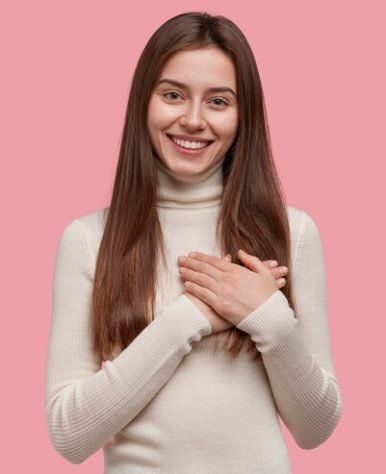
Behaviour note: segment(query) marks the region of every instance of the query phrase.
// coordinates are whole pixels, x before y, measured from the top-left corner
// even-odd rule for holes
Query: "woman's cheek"
[[[238,124],[237,113],[232,113],[228,114],[225,114],[220,118],[217,119],[216,124],[216,131],[218,131],[218,135],[221,136],[230,138],[234,136],[236,132]]]

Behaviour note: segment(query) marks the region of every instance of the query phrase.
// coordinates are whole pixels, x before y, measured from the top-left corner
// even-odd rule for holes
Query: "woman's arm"
[[[302,210],[301,226],[293,272],[293,290],[296,312],[296,318],[283,293],[279,289],[258,308],[247,316],[237,327],[250,334],[262,356],[278,411],[299,446],[304,449],[313,449],[325,441],[332,433],[341,417],[342,403],[338,381],[334,373],[328,329],[326,282],[322,247],[318,229],[313,219]]]
[[[64,229],[57,251],[53,284],[52,319],[47,361],[45,401],[48,430],[53,446],[64,458],[75,464],[81,463],[100,448],[134,418],[153,398],[171,377],[185,355],[192,351],[192,343],[211,333],[212,329],[209,322],[186,296],[182,295],[172,304],[167,307],[112,361],[105,361],[105,367],[101,370],[101,360],[93,354],[90,326],[90,306],[94,270],[82,223],[75,219]]]

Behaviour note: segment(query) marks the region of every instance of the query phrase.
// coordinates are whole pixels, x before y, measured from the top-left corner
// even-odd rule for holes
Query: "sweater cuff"
[[[259,350],[263,351],[280,343],[294,328],[299,321],[294,317],[294,312],[289,305],[286,296],[279,290],[277,290],[257,308],[243,319],[236,327],[251,335],[253,340],[257,343]]]
[[[185,294],[181,294],[171,305],[166,308],[164,315],[161,311],[160,317],[169,318],[173,326],[173,332],[174,334],[183,338],[190,337],[195,341],[199,340],[203,337],[212,334],[212,327],[208,319],[202,314],[200,310]]]

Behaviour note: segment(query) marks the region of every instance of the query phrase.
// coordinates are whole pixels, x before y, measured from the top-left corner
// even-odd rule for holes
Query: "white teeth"
[[[182,140],[176,137],[172,136],[171,139],[172,137],[173,142],[177,143],[178,145],[188,149],[195,149],[202,148],[208,145],[208,142],[190,141]]]

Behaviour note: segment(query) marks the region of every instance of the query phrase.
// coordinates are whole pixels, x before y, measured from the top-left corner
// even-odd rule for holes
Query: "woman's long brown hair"
[[[92,301],[93,350],[104,360],[111,358],[116,349],[123,350],[154,318],[157,261],[161,254],[164,259],[163,236],[157,212],[157,178],[154,154],[146,125],[148,105],[153,88],[170,56],[179,51],[214,45],[230,57],[235,67],[239,110],[239,124],[236,138],[227,153],[223,164],[224,188],[219,219],[217,223],[217,237],[223,255],[229,253],[234,263],[241,264],[236,252],[239,248],[258,256],[261,260],[274,259],[290,268],[290,241],[289,224],[281,186],[272,156],[262,85],[253,53],[244,35],[232,21],[222,16],[212,16],[205,12],[188,12],[173,17],[160,26],[147,43],[139,59],[133,77],[127,108],[111,202],[104,212],[104,231],[99,250],[95,271]],[[258,354],[249,335],[233,326],[226,331],[210,335],[217,338],[216,349],[221,345],[234,358],[244,346]],[[289,272],[282,290],[292,308],[291,276]]]

